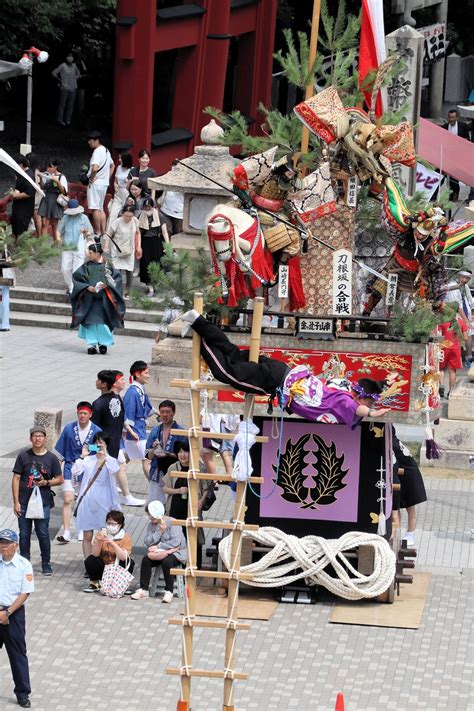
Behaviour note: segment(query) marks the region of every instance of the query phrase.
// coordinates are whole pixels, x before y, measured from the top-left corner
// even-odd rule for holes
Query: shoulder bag
[[[77,512],[80,505],[85,496],[91,488],[94,483],[97,479],[100,473],[106,462],[105,463],[105,459],[98,467],[94,475],[89,483],[86,488],[84,492],[79,498],[73,513],[73,517],[77,517]]]

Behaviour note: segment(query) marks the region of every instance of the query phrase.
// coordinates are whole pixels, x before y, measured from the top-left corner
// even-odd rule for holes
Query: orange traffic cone
[[[345,711],[345,707],[344,698],[343,694],[340,691],[337,696],[336,702],[335,711]]]

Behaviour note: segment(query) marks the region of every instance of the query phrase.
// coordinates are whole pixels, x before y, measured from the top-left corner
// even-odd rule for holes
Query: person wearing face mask
[[[78,68],[74,61],[74,56],[70,53],[66,56],[66,61],[61,64],[52,71],[51,76],[58,80],[60,94],[57,115],[57,123],[62,126],[70,126],[75,102],[78,85],[78,80],[81,76]]]
[[[94,532],[99,530],[104,526],[109,510],[121,511],[121,507],[117,487],[117,474],[119,470],[119,465],[116,458],[111,456],[108,451],[109,438],[101,431],[94,435],[92,442],[83,446],[80,457],[74,463],[71,470],[73,486],[80,481],[76,507],[74,513],[76,517],[76,528],[83,531],[83,538],[82,545],[84,561],[93,553],[91,546]]]
[[[145,532],[144,543],[147,549],[147,553],[142,559],[140,571],[140,588],[130,596],[134,600],[141,600],[149,597],[149,588],[152,570],[153,568],[161,565],[165,582],[165,590],[162,600],[163,604],[173,602],[174,577],[170,570],[186,563],[186,540],[180,526],[174,525],[172,519],[165,517],[164,505],[159,501],[152,501],[145,507],[150,521]]]
[[[140,281],[147,286],[147,296],[154,296],[154,290],[150,280],[149,268],[152,263],[160,264],[163,253],[163,247],[164,243],[169,243],[169,237],[165,221],[161,218],[159,213],[152,198],[147,198],[144,202],[142,211],[139,220],[139,225],[141,236],[142,257],[140,261]]]
[[[107,513],[105,529],[97,532],[92,543],[91,554],[84,560],[86,571],[90,579],[89,585],[82,590],[87,593],[99,592],[101,586],[100,582],[106,565],[110,565],[118,558],[120,566],[125,567],[126,563],[132,552],[132,540],[130,534],[126,533],[124,529],[125,518],[121,511],[112,509]],[[134,561],[130,560],[129,572],[133,572]]]
[[[142,257],[141,236],[134,208],[126,206],[123,210],[121,216],[111,223],[107,231],[108,243],[107,251],[110,253],[114,268],[121,271],[122,275],[122,279],[125,284],[124,298],[128,300],[133,281],[133,275],[135,259],[139,260]]]

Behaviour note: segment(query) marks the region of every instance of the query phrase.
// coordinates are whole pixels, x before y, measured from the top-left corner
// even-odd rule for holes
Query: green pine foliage
[[[165,244],[164,253],[160,264],[152,263],[149,268],[149,274],[159,306],[170,307],[174,298],[180,299],[183,303],[183,311],[192,308],[194,292],[199,291],[203,292],[206,311],[217,306],[218,292],[215,284],[216,278],[209,264],[209,254],[202,248],[197,249],[195,254],[191,255],[188,251],[182,249],[175,253],[171,244]]]
[[[409,342],[422,342],[427,340],[432,334],[438,324],[449,322],[452,329],[458,337],[462,338],[462,333],[457,321],[457,314],[459,306],[456,302],[449,303],[445,303],[443,307],[443,311],[435,313],[432,309],[432,305],[427,300],[416,297],[413,304],[413,308],[407,309],[396,303],[393,312],[393,318],[390,324],[390,329],[392,333],[402,336],[404,341]]]
[[[10,227],[4,223],[0,223],[0,254],[6,251],[11,259],[11,266],[15,268],[24,269],[32,262],[42,265],[54,257],[58,256],[61,252],[61,248],[56,244],[51,244],[51,237],[47,235],[43,235],[38,238],[34,232],[26,232],[16,238],[12,235]]]

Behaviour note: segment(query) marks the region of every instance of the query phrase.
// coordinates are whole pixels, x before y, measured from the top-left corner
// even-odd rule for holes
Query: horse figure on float
[[[209,239],[210,251],[215,273],[219,278],[222,297],[230,307],[237,306],[239,300],[245,298],[253,298],[256,294],[256,290],[264,286],[271,286],[275,283],[272,265],[265,254],[265,245],[262,232],[257,218],[241,209],[228,204],[220,204],[214,208],[207,220],[207,234]]]
[[[279,265],[288,266],[288,299],[290,310],[296,311],[305,307],[305,299],[302,285],[299,258],[301,243],[300,233],[306,238],[305,220],[308,215],[312,219],[335,209],[334,193],[330,181],[329,164],[324,164],[304,179],[299,178],[300,153],[291,153],[274,163],[277,146],[268,151],[248,158],[235,168],[233,177],[234,191],[239,199],[241,208],[228,205],[218,205],[208,217],[206,225],[215,272],[219,278],[223,297],[230,306],[235,306],[240,298],[252,298],[260,287],[272,287],[277,283],[279,276]]]

